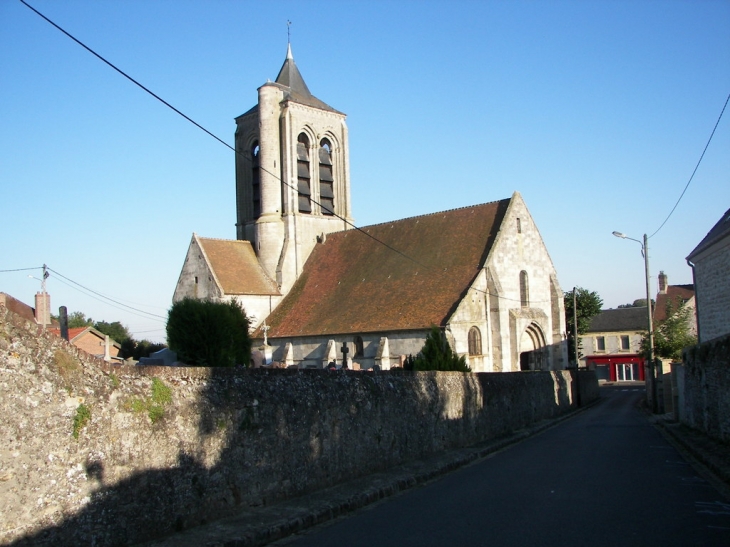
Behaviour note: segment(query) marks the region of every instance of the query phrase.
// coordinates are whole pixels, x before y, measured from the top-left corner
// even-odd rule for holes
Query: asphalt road
[[[602,387],[602,402],[551,429],[425,485],[293,537],[279,541],[274,545],[332,547],[381,546],[562,546],[730,546],[730,502],[701,477],[643,416],[637,406],[644,387]]]

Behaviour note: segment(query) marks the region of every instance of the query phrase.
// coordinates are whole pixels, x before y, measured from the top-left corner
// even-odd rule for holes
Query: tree
[[[404,366],[407,370],[429,370],[470,372],[471,370],[466,363],[466,356],[459,356],[453,352],[445,336],[438,327],[432,326],[424,346],[416,357],[409,356]]]
[[[602,298],[595,292],[580,287],[575,288],[576,300],[577,332],[579,336],[587,331],[590,325],[592,318],[600,313],[603,305]],[[573,299],[573,291],[564,292],[564,303],[566,319],[566,327],[568,331],[568,341],[569,359],[573,358],[575,354]],[[578,338],[578,345],[579,357],[582,357],[580,338]]]
[[[683,303],[676,306],[669,300],[666,307],[666,318],[654,327],[654,356],[677,361],[682,359],[682,349],[697,344],[697,338],[689,332],[692,310]],[[641,342],[642,352],[646,359],[648,355],[648,335],[644,335]]]
[[[94,323],[92,318],[87,318],[83,312],[75,311],[67,315],[69,329],[70,328],[79,328],[93,326]]]
[[[110,323],[103,321],[99,321],[93,324],[94,328],[101,332],[120,344],[125,341],[132,338],[130,333],[126,326],[117,321]]]
[[[186,298],[173,304],[168,313],[167,332],[167,339],[170,349],[177,352],[179,359],[189,365],[198,366],[233,366],[240,365],[249,366],[252,343],[248,332],[249,320],[240,304],[234,301],[222,302]]]
[[[629,303],[617,306],[618,310],[619,309],[638,307],[645,307],[646,305],[646,301],[645,297],[640,299],[634,300],[633,303],[629,304]],[[653,307],[655,305],[655,301],[652,298],[651,302]]]

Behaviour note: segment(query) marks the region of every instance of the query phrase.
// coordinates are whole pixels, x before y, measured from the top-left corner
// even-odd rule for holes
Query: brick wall
[[[448,449],[477,443],[570,411],[574,405],[574,377],[566,371],[496,374],[324,371],[179,368],[114,366],[92,357],[0,307],[0,438],[0,543],[18,545],[117,545],[137,543],[234,513],[240,507],[264,505]],[[588,374],[580,380],[583,404],[599,396],[595,376]],[[90,412],[90,420],[83,425],[83,408]],[[158,396],[169,387],[170,401]]]

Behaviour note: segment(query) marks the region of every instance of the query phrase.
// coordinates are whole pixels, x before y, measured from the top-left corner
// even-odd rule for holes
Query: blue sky
[[[611,236],[615,229],[637,239],[653,234],[666,219],[692,174],[730,92],[730,1],[438,1],[300,2],[27,0],[33,7],[229,144],[233,144],[234,119],[257,102],[256,88],[276,76],[286,54],[286,21],[290,19],[293,55],[312,94],[349,116],[353,215],[359,226],[506,198],[519,190],[536,221],[556,267],[563,291],[578,285],[599,292],[608,308],[645,296],[644,265],[638,244]],[[54,311],[61,304],[99,320],[123,322],[138,339],[164,340],[164,321],[193,231],[205,237],[235,238],[234,154],[111,69],[16,0],[3,0],[0,9],[0,271],[49,265],[54,271],[47,281]],[[659,269],[676,285],[693,281],[685,258],[730,205],[730,111],[725,113],[695,177],[671,218],[649,241],[653,293]],[[0,289],[32,305],[41,269],[0,273]],[[86,294],[67,279],[128,306],[159,316],[148,316]]]

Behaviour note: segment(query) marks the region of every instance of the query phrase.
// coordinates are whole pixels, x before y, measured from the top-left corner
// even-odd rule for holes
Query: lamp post
[[[612,231],[613,235],[623,239],[627,239],[638,242],[641,246],[645,264],[646,297],[647,307],[649,348],[648,349],[649,368],[651,376],[652,390],[652,409],[654,413],[658,413],[657,389],[656,384],[654,356],[654,345],[653,324],[650,287],[650,275],[648,251],[648,238],[645,233],[642,241],[629,237],[622,233],[617,231]]]

